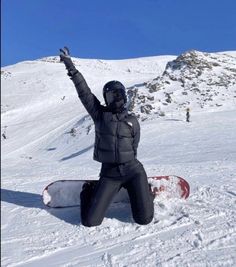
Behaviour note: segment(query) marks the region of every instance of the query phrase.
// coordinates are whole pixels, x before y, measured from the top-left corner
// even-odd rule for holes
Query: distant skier
[[[102,163],[99,180],[96,184],[90,183],[85,183],[81,195],[81,220],[83,225],[90,227],[100,225],[104,219],[105,213],[115,194],[123,187],[127,189],[130,200],[133,217],[136,223],[145,225],[151,222],[153,218],[154,209],[153,198],[148,186],[147,176],[142,164],[137,159],[137,150],[140,137],[140,128],[139,123],[136,117],[129,115],[125,107],[127,99],[124,85],[118,81],[111,81],[105,84],[103,88],[103,95],[105,100],[106,106],[101,105],[99,101],[91,91],[81,73],[75,67],[71,59],[68,48],[64,47],[60,52],[60,60],[64,63],[69,75],[75,86],[79,97],[82,103],[94,121],[95,129],[94,160],[98,161]]]
[[[186,122],[190,122],[190,108],[187,108],[186,111]]]
[[[4,130],[2,134],[3,139],[6,140],[7,139],[7,135],[6,132],[7,126],[4,126]]]
[[[5,139],[7,139],[5,132],[3,133],[2,134],[3,139],[7,140]]]

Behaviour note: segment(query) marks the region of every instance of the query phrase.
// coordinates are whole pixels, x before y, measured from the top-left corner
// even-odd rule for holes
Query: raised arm
[[[91,91],[85,80],[83,76],[75,67],[72,61],[70,56],[69,49],[66,47],[62,48],[64,49],[60,49],[60,60],[64,63],[66,68],[68,72],[68,74],[73,82],[77,91],[79,97],[82,103],[88,112],[91,116],[93,120],[96,120],[101,114],[102,107],[99,100],[97,98]]]

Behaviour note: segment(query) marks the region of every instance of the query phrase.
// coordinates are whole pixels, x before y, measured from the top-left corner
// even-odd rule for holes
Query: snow
[[[214,87],[215,91],[219,90],[227,96],[224,101],[220,100],[221,106],[217,108],[218,98],[213,99],[214,108],[207,106],[198,109],[196,97],[188,96],[188,101],[192,103],[190,123],[185,122],[185,107],[174,103],[174,107],[168,106],[166,116],[161,117],[151,114],[149,118],[141,122],[141,140],[138,152],[138,158],[143,164],[149,176],[162,175],[176,175],[186,178],[192,190],[188,200],[170,199],[155,199],[155,217],[149,225],[143,226],[134,223],[128,203],[117,203],[111,205],[101,226],[90,228],[83,227],[80,222],[79,207],[63,209],[50,209],[43,205],[41,195],[44,187],[55,180],[66,179],[98,178],[100,164],[92,160],[94,137],[94,128],[91,120],[78,99],[72,83],[67,76],[64,66],[58,62],[58,56],[33,61],[22,62],[2,69],[2,133],[6,134],[6,139],[2,138],[2,213],[1,220],[2,248],[1,255],[2,266],[71,266],[223,266],[236,266],[236,260],[236,175],[236,108],[234,94],[236,88],[233,84],[230,89]],[[177,56],[162,56],[115,61],[78,59],[73,58],[77,66],[84,75],[93,92],[102,100],[102,87],[105,82],[115,79],[121,81],[128,87],[144,88],[136,86],[148,82],[162,75],[168,61],[174,60]],[[232,62],[236,51],[213,54],[220,60],[230,53]]]

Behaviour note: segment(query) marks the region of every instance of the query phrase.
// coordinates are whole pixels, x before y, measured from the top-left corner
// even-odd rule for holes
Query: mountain
[[[160,198],[155,200],[155,213],[153,221],[147,226],[136,225],[133,221],[129,204],[111,205],[101,226],[93,228],[86,228],[80,224],[79,208],[57,209],[49,209],[42,204],[41,193],[46,185],[58,179],[70,179],[99,178],[100,163],[93,161],[94,129],[93,123],[78,98],[72,82],[66,74],[65,68],[55,56],[20,63],[2,68],[2,84],[1,123],[2,137],[1,195],[2,205],[1,222],[2,228],[1,235],[2,241],[1,262],[3,267],[14,266],[161,266],[236,266],[236,232],[235,226],[236,216],[235,208],[236,168],[236,124],[235,85],[236,52],[205,53],[197,51],[188,51],[178,56],[162,56],[122,60],[81,59],[73,58],[75,65],[82,73],[91,89],[103,104],[102,87],[108,80],[119,80],[126,86],[129,99],[128,108],[139,117],[141,128],[141,138],[138,151],[138,157],[149,176],[174,174],[185,178],[190,183],[191,191],[188,201]],[[186,108],[190,108],[190,123],[186,122]]]
[[[193,50],[182,54],[175,59],[168,62],[163,73],[152,80],[145,83],[140,86],[133,86],[129,89],[128,93],[131,99],[130,110],[143,119],[148,119],[159,116],[164,116],[166,112],[171,113],[188,108],[192,109],[192,111],[198,111],[202,109],[207,110],[211,110],[234,109],[236,101],[236,61],[233,55],[214,53],[205,53]]]

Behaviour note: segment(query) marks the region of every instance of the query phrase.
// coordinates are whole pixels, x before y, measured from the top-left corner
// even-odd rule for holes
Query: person
[[[130,201],[133,218],[136,223],[143,225],[150,223],[153,218],[154,209],[153,196],[150,190],[146,173],[143,166],[137,159],[137,150],[140,137],[140,126],[136,117],[129,114],[125,106],[127,99],[125,88],[121,82],[115,80],[107,82],[103,88],[103,95],[106,105],[101,105],[100,102],[90,89],[81,73],[76,69],[71,59],[68,47],[60,48],[60,59],[64,64],[68,72],[68,76],[70,77],[74,84],[81,102],[94,121],[95,129],[94,160],[101,162],[100,179],[95,183],[86,182],[80,195],[81,201],[81,221],[83,225],[88,227],[100,225],[104,219],[106,211],[114,196],[122,187],[126,189],[128,193]]]
[[[6,134],[5,132],[3,133],[2,134],[3,139],[7,140],[5,139],[7,139]]]
[[[187,108],[186,111],[186,122],[190,122],[190,108]]]

